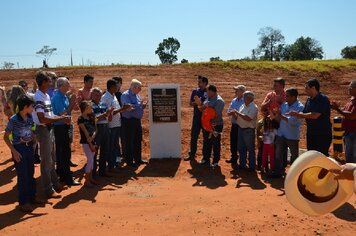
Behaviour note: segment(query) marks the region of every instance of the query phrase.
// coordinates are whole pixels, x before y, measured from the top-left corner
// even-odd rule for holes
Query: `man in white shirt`
[[[108,124],[110,132],[109,159],[107,160],[109,169],[110,172],[114,172],[114,168],[118,165],[117,159],[116,161],[117,156],[121,157],[122,156],[120,147],[119,143],[119,139],[121,131],[121,117],[120,113],[132,108],[128,105],[121,108],[120,104],[115,95],[118,90],[117,82],[113,79],[107,80],[107,90],[103,96],[102,95],[101,102],[103,103],[108,107],[113,109],[112,114],[112,120]]]
[[[46,92],[51,85],[52,80],[47,72],[41,71],[36,74],[36,81],[39,88],[34,95],[35,107],[32,115],[33,119],[36,124],[36,135],[38,139],[40,145],[41,167],[41,177],[44,190],[48,198],[60,198],[61,196],[57,194],[63,190],[63,188],[59,183],[55,168],[55,163],[56,159],[54,153],[53,147],[54,143],[53,127],[53,123],[57,121],[62,121],[68,124],[71,122],[71,118],[66,116],[54,116],[52,108],[51,101],[49,96]]]
[[[256,160],[255,151],[255,132],[257,120],[258,108],[254,101],[254,94],[250,91],[246,91],[243,96],[244,98],[244,104],[240,107],[239,111],[234,111],[237,118],[237,124],[239,125],[238,136],[238,146],[240,159],[238,168],[246,168],[246,163],[247,151],[249,156],[249,171],[255,171]]]

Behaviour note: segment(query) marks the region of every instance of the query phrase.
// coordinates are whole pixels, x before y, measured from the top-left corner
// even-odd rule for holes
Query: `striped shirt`
[[[32,128],[34,124],[32,117],[29,114],[26,121],[17,113],[10,118],[6,128],[5,131],[9,133],[12,133],[13,138],[12,143],[14,145],[19,144],[22,142],[28,142],[32,140]]]
[[[93,111],[96,117],[97,116],[102,115],[102,114],[107,112],[108,108],[108,107],[105,103],[99,102],[99,104],[96,104],[94,101],[92,105]],[[108,124],[108,120],[105,118],[102,119],[97,121],[97,124]]]
[[[53,111],[51,103],[50,96],[46,93],[41,92],[43,91],[37,90],[35,94],[34,95],[35,107],[32,115],[33,119],[33,120],[36,124],[37,125],[44,125],[46,124],[41,124],[38,118],[37,113],[44,113],[45,117],[49,117],[50,118],[54,117]]]

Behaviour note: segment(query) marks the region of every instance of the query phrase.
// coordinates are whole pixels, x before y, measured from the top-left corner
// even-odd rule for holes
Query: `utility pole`
[[[73,60],[72,53],[72,49],[70,50],[71,58],[71,66],[73,66]]]

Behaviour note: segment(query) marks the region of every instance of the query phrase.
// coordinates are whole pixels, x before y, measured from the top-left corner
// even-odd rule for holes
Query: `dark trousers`
[[[97,127],[95,141],[99,148],[99,169],[98,169],[97,158],[97,153],[95,154],[94,161],[93,173],[96,175],[97,168],[100,175],[104,175],[106,172],[106,163],[109,157],[109,131],[108,124],[97,124]]]
[[[230,131],[230,143],[231,159],[232,161],[237,162],[238,156],[238,127],[240,127],[236,124],[232,124]]]
[[[201,116],[195,116],[197,115],[193,116],[193,117],[191,129],[191,133],[190,148],[189,157],[194,159],[197,151],[197,144],[199,136],[202,130],[201,120]]]
[[[124,140],[123,128],[121,127],[120,135],[120,139],[121,149],[122,160],[125,160],[126,158]]]
[[[57,173],[60,178],[60,181],[69,184],[73,181],[72,176],[70,169],[71,150],[70,145],[70,137],[69,132],[70,126],[68,125],[55,125],[54,128],[55,141],[56,153],[57,169]]]
[[[116,160],[117,156],[120,156],[121,158],[121,151],[119,142],[121,130],[121,127],[113,127],[115,128],[110,128],[110,144],[108,166],[110,168],[114,168],[114,166],[118,164]]]
[[[14,145],[15,149],[20,153],[21,157],[20,162],[14,162],[17,174],[17,186],[19,194],[18,200],[20,205],[26,204],[31,202],[31,200],[35,198],[36,190],[36,182],[34,178],[34,151],[32,145],[28,146],[21,144],[17,144],[19,145]]]
[[[310,150],[315,150],[320,152],[327,156],[329,156],[329,148],[331,144],[332,140],[332,134],[331,132],[328,134],[313,134],[307,133],[307,149]]]
[[[345,133],[344,136],[345,152],[346,162],[349,163],[356,163],[356,133]]]
[[[213,149],[213,163],[218,163],[220,159],[221,145],[221,133],[223,129],[223,125],[216,125],[214,129],[218,134],[215,135],[205,130],[203,130],[203,159],[207,161],[208,162],[210,162],[210,158]]]
[[[133,164],[134,161],[139,163],[142,159],[142,129],[141,120],[139,119],[132,118],[128,119],[124,118],[122,120],[122,130],[123,132],[125,149],[126,161],[127,164]]]
[[[291,155],[291,163],[293,163],[299,155],[299,140],[289,140],[285,138],[280,136],[276,136],[275,145],[275,170],[274,170],[277,174],[281,174],[285,173],[285,169],[288,163],[287,162],[288,148],[290,149]]]
[[[74,124],[71,123],[68,131],[69,133],[70,146],[71,145],[72,145],[74,137]],[[71,158],[71,156],[69,157]],[[71,159],[69,160],[71,161]]]

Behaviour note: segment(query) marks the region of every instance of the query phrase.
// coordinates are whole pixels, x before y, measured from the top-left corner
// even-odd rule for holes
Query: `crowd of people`
[[[13,85],[7,100],[3,89],[3,101],[4,112],[9,118],[8,123],[5,129],[4,139],[12,154],[18,178],[19,206],[22,211],[29,212],[33,210],[33,204],[42,203],[36,196],[36,183],[34,177],[34,163],[40,163],[41,177],[43,192],[49,198],[61,198],[60,193],[68,186],[77,186],[81,184],[72,177],[71,166],[76,166],[71,160],[71,147],[73,140],[73,126],[78,125],[80,136],[80,143],[87,159],[85,167],[85,179],[84,186],[90,188],[98,184],[98,177],[106,178],[118,171],[119,163],[126,162],[127,166],[134,167],[148,162],[141,157],[142,126],[141,121],[146,105],[139,95],[142,85],[140,81],[133,79],[128,90],[121,93],[122,78],[114,77],[106,82],[106,92],[97,87],[93,87],[94,77],[86,74],[83,79],[84,85],[76,94],[71,87],[69,77],[59,76],[52,72],[40,71],[35,76],[34,92],[28,91],[28,84],[24,81],[20,81],[18,85]],[[72,110],[80,110],[81,114],[76,122],[72,118]]]
[[[77,186],[81,184],[73,178],[70,167],[77,165],[71,162],[71,148],[73,141],[73,127],[78,126],[80,135],[80,143],[87,159],[84,186],[91,188],[99,183],[100,177],[105,178],[118,171],[119,163],[125,163],[129,168],[148,163],[142,157],[142,127],[141,123],[147,103],[143,101],[139,94],[143,83],[133,78],[128,89],[121,93],[122,77],[114,77],[108,80],[104,91],[94,86],[94,77],[86,74],[83,79],[84,86],[76,92],[71,87],[69,77],[57,76],[54,72],[40,71],[36,74],[33,91],[28,91],[27,81],[20,81],[18,85],[14,85],[8,94],[1,88],[4,113],[10,118],[5,130],[4,139],[12,154],[18,178],[19,206],[21,210],[28,212],[33,210],[33,204],[41,202],[36,196],[36,183],[34,179],[34,163],[40,163],[42,187],[47,198],[61,198],[60,193],[68,186]],[[260,107],[255,103],[255,94],[243,85],[233,86],[235,95],[228,108],[224,111],[225,103],[215,85],[209,84],[208,77],[198,76],[198,87],[191,92],[190,105],[193,109],[189,155],[183,160],[194,161],[196,157],[198,140],[201,132],[203,139],[202,158],[198,163],[216,168],[219,164],[221,153],[221,137],[223,130],[225,113],[230,119],[231,124],[230,135],[230,146],[231,158],[225,161],[237,169],[245,169],[252,172],[258,170],[263,174],[273,177],[284,177],[288,163],[288,148],[290,152],[290,164],[299,157],[299,141],[301,137],[301,126],[306,122],[306,141],[308,150],[316,150],[328,156],[332,138],[332,126],[330,120],[331,109],[336,110],[343,118],[344,139],[346,162],[356,164],[356,80],[351,81],[349,88],[350,100],[342,109],[337,102],[330,102],[328,97],[320,91],[320,82],[316,79],[310,79],[305,84],[305,92],[309,96],[304,106],[298,97],[299,93],[296,88],[285,89],[286,81],[282,78],[274,79],[272,92],[267,93]],[[71,118],[74,110],[79,110],[81,114],[76,122]],[[258,120],[258,112],[261,112],[262,119]]]
[[[299,143],[301,136],[301,126],[306,122],[306,138],[307,150],[316,150],[329,157],[329,149],[333,138],[332,133],[332,125],[330,119],[332,108],[343,116],[342,128],[345,132],[344,137],[346,163],[356,163],[356,79],[350,82],[348,90],[351,97],[349,102],[341,109],[338,103],[329,100],[327,96],[320,91],[320,82],[316,79],[311,79],[305,82],[305,92],[308,97],[304,106],[298,97],[300,92],[294,87],[285,89],[286,81],[282,78],[278,78],[273,81],[273,91],[267,93],[259,109],[254,100],[256,95],[243,85],[234,86],[235,95],[226,111],[231,120],[230,141],[231,158],[225,161],[232,164],[233,168],[254,171],[258,170],[271,177],[281,177],[285,175],[287,165],[293,163],[299,155]],[[207,77],[198,76],[198,87],[191,92],[190,104],[194,109],[191,130],[190,151],[185,161],[195,161],[199,133],[203,132],[203,159],[198,163],[205,165],[210,164],[212,169],[217,166],[220,159],[221,141],[221,134],[223,126],[224,101],[219,95],[215,86],[209,84]],[[207,121],[211,123],[212,129],[205,128]],[[259,110],[263,118],[257,121]],[[210,159],[213,148],[213,158],[211,165]],[[288,150],[290,154],[290,161],[288,161]],[[257,159],[256,156],[256,139],[257,141]],[[211,117],[208,121],[204,117]],[[214,112],[211,116],[211,107]]]

